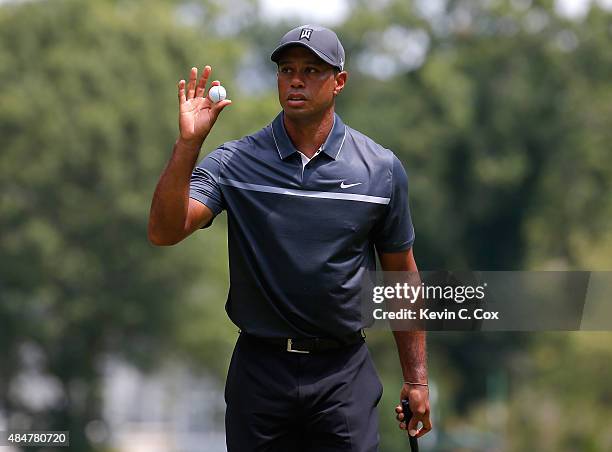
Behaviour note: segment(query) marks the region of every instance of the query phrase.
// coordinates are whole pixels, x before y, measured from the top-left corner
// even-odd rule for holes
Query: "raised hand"
[[[191,70],[187,91],[185,91],[185,80],[180,80],[178,84],[179,112],[179,124],[180,138],[187,142],[201,144],[207,136],[217,119],[219,114],[227,105],[231,104],[231,100],[226,99],[215,104],[208,98],[206,86],[207,82],[212,70],[210,66],[205,66],[200,79],[196,86],[198,70],[195,66]],[[220,85],[220,81],[213,81],[211,86]]]

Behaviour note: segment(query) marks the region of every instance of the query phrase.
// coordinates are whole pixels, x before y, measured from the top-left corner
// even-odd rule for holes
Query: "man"
[[[417,271],[412,252],[414,235],[408,207],[406,173],[394,154],[343,123],[334,110],[334,101],[346,84],[343,47],[334,32],[322,27],[306,25],[287,32],[270,57],[278,65],[277,80],[281,112],[270,124],[254,134],[222,145],[196,165],[200,148],[222,110],[232,102],[226,99],[214,105],[205,95],[211,68],[207,65],[197,83],[197,68],[192,68],[186,91],[184,79],[178,83],[180,135],[154,193],[149,222],[149,240],[156,245],[174,245],[199,228],[207,228],[219,212],[227,210],[230,269],[230,286],[226,308],[229,317],[241,330],[231,361],[225,386],[227,451],[375,451],[378,446],[377,406],[383,389],[364,341],[359,294],[361,277],[375,268],[375,249],[385,271]],[[394,332],[404,379],[399,399],[408,399],[413,415],[406,428],[400,404],[395,413],[402,429],[408,429],[411,435],[421,436],[430,430],[424,332]]]

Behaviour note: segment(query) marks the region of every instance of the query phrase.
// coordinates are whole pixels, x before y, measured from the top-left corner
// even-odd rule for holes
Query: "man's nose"
[[[304,86],[304,82],[300,73],[296,71],[291,79],[291,87],[294,88],[300,88]]]

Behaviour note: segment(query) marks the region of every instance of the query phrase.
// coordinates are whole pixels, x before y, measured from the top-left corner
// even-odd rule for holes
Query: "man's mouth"
[[[293,93],[288,95],[287,100],[290,102],[302,102],[307,100],[305,95],[298,93]]]

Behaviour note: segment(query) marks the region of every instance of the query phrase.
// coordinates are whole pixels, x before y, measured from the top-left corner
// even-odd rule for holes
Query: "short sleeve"
[[[385,210],[382,217],[378,221],[373,232],[373,238],[376,249],[380,252],[397,252],[404,251],[412,247],[415,236],[408,201],[408,178],[402,164],[394,154],[393,158],[392,179],[392,187],[390,201]]]
[[[220,147],[206,156],[194,169],[191,176],[189,197],[194,199],[205,205],[212,211],[215,216],[225,209],[225,203],[219,182],[222,164],[223,147]],[[212,220],[206,225],[203,228],[210,226]]]

